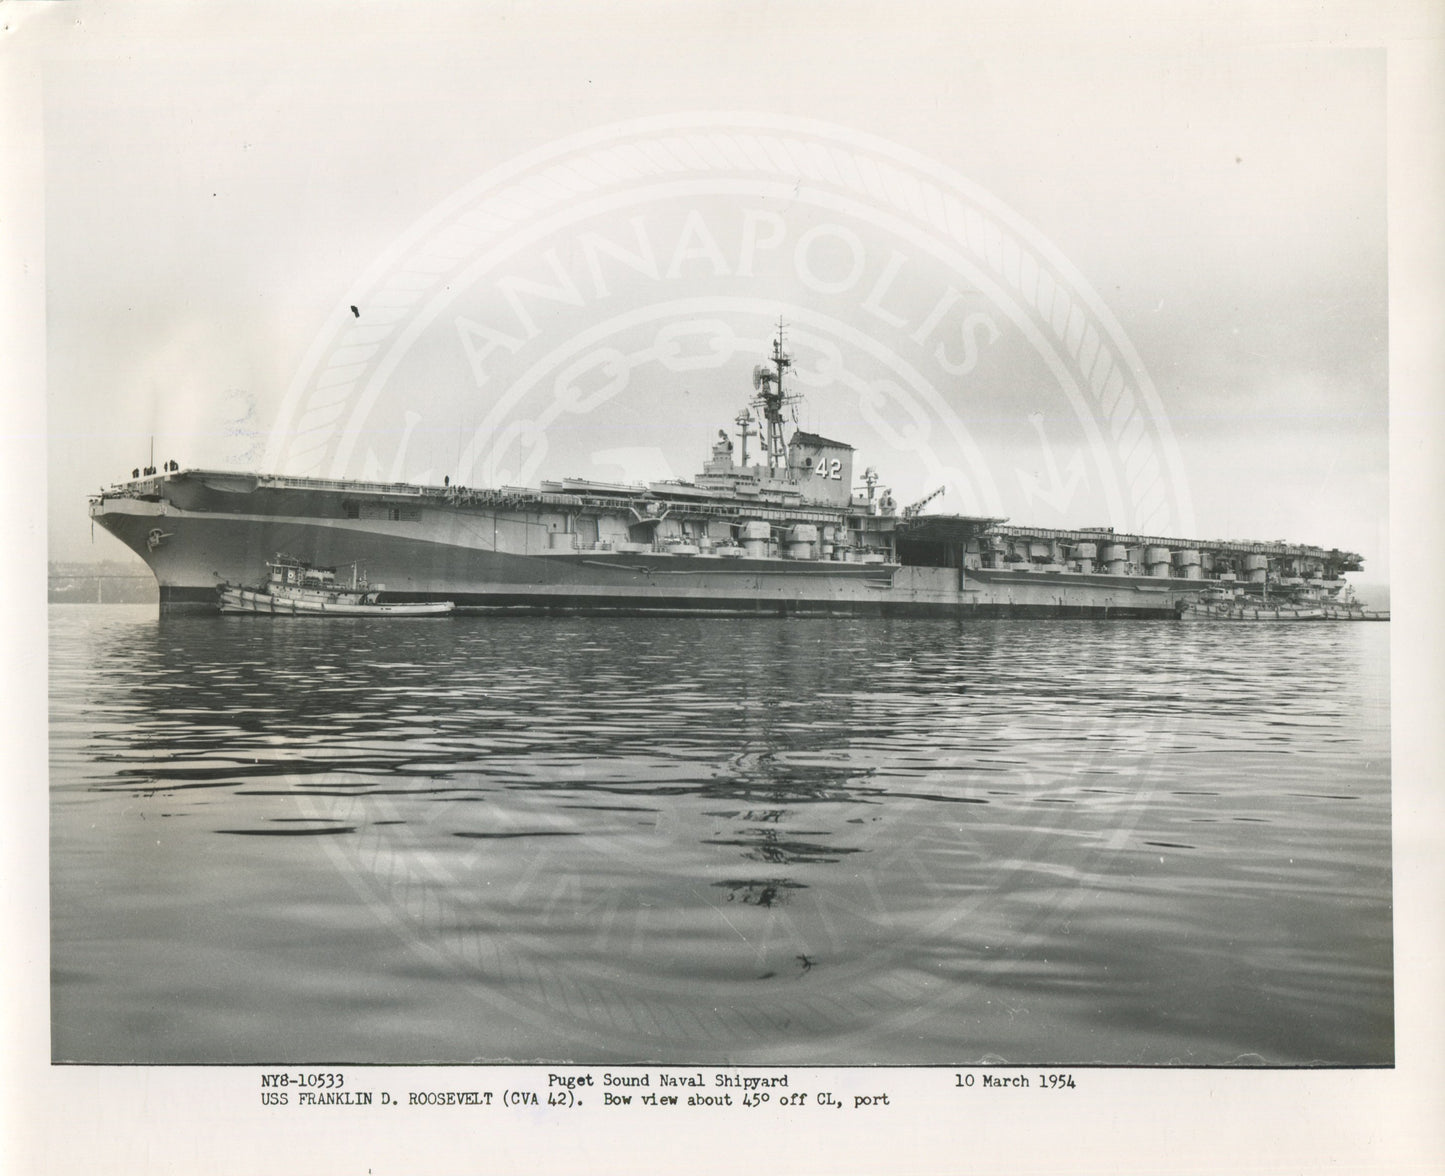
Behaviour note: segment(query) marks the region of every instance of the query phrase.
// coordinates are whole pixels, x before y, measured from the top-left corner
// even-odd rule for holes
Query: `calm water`
[[[55,1059],[112,1062],[438,1061],[967,1062],[1206,1064],[1388,1063],[1393,1059],[1387,625],[1195,626],[1178,624],[660,619],[273,620],[242,617],[157,619],[147,606],[54,606],[50,612],[53,1045]]]

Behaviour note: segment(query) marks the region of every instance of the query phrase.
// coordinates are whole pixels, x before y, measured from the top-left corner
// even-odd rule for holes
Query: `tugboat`
[[[1324,602],[1305,590],[1297,589],[1271,602],[1266,595],[1254,596],[1246,595],[1239,589],[1212,587],[1180,605],[1180,619],[1189,621],[1274,622],[1319,621],[1389,621],[1389,611],[1365,610],[1360,605],[1347,585],[1341,592]]]
[[[1184,620],[1241,621],[1322,621],[1328,619],[1323,608],[1296,601],[1278,601],[1272,603],[1257,597],[1239,596],[1227,589],[1208,589],[1193,600],[1181,606],[1180,618]]]
[[[379,599],[382,584],[373,588],[360,573],[359,565],[353,564],[350,586],[337,584],[335,569],[313,567],[292,556],[279,554],[267,564],[269,577],[265,585],[255,589],[224,583],[219,587],[220,612],[236,614],[412,617],[448,615],[454,611],[453,601],[383,604]]]

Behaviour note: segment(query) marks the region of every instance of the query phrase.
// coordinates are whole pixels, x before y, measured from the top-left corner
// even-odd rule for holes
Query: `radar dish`
[[[754,390],[761,390],[765,382],[769,380],[771,373],[766,370],[762,365],[756,365],[753,370],[752,379]]]

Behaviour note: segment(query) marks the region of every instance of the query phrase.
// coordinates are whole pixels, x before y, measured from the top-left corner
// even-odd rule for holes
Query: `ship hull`
[[[316,566],[361,563],[387,603],[455,602],[457,612],[574,613],[653,613],[767,616],[913,616],[1147,619],[1173,619],[1204,585],[1195,582],[1134,576],[902,566],[892,564],[649,552],[554,550],[545,512],[420,505],[398,519],[337,518],[341,492],[275,495],[240,487],[186,508],[188,489],[181,474],[172,494],[102,498],[92,509],[93,518],[148,562],[159,582],[161,614],[216,612],[219,586],[259,582],[267,560],[282,551],[297,553]]]

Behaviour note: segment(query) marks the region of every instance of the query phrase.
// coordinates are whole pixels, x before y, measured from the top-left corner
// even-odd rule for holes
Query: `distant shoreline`
[[[54,604],[159,603],[159,589],[154,577],[143,565],[139,571],[134,563],[107,560],[88,563],[53,561],[48,564],[47,601]]]

